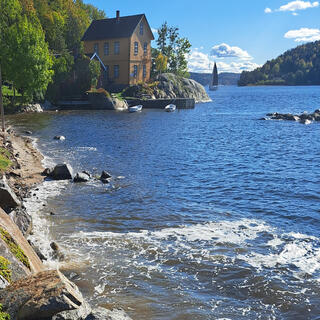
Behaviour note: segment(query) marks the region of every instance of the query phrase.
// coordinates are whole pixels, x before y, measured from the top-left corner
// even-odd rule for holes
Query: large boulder
[[[8,185],[6,180],[5,175],[0,181],[0,207],[1,207],[8,212],[17,207],[21,205],[20,201],[19,200],[15,194]]]
[[[128,105],[127,105],[126,101],[113,97],[111,97],[111,95],[105,91],[101,90],[100,92],[87,92],[88,98],[92,106],[96,109],[114,110],[118,110],[120,111],[128,109]]]
[[[55,166],[53,170],[49,175],[52,179],[57,180],[68,180],[73,178],[73,172],[71,166],[68,164],[59,164]]]
[[[0,290],[0,300],[3,306],[3,311],[9,313],[12,319],[23,320],[32,320],[37,319],[39,320],[50,319],[60,312],[78,309],[84,304],[84,300],[81,294],[75,285],[70,281],[58,270],[53,270],[49,271],[43,271],[31,276],[12,283],[4,289]]]
[[[204,87],[196,81],[178,76],[171,73],[165,73],[160,75],[156,79],[159,83],[155,89],[154,94],[156,98],[188,98],[194,98],[196,102],[204,102],[211,101]]]

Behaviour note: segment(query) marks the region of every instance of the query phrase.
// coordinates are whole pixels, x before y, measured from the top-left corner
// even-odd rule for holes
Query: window
[[[140,35],[143,35],[144,29],[144,25],[142,21],[140,24]]]
[[[100,44],[96,43],[94,45],[94,52],[98,54],[99,54],[99,45]]]
[[[146,41],[144,44],[144,55],[147,55],[148,45]]]
[[[138,70],[138,69],[137,65],[134,65],[134,71],[133,75],[136,79],[137,78]]]
[[[107,43],[104,43],[104,55],[109,55],[109,43],[105,42]]]
[[[120,42],[116,41],[115,43],[114,41],[114,53],[115,55],[119,55],[120,53]]]
[[[115,79],[119,78],[119,65],[114,65],[114,77]]]
[[[138,55],[138,42],[134,42],[134,55]]]
[[[146,66],[147,65],[143,65],[143,78],[146,78],[147,73]]]

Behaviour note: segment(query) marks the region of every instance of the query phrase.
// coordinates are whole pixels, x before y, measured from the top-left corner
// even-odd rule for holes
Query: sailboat
[[[219,89],[218,88],[218,74],[216,62],[215,64],[214,62],[214,66],[211,79],[209,86],[209,90],[212,91]]]

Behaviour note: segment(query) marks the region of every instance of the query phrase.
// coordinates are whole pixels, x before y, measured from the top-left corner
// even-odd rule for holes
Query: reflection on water
[[[314,319],[320,312],[319,280],[320,276],[319,214],[320,208],[318,159],[320,155],[319,122],[306,126],[293,122],[256,120],[270,112],[293,112],[312,111],[320,107],[319,87],[274,87],[247,88],[223,87],[212,94],[213,103],[200,104],[193,110],[180,110],[171,114],[158,110],[144,110],[140,115],[107,111],[71,112],[37,116],[22,116],[12,120],[35,131],[40,149],[54,162],[67,161],[77,170],[85,169],[97,174],[106,168],[115,178],[109,186],[96,181],[84,184],[43,185],[38,193],[46,193],[48,205],[34,210],[50,222],[50,236],[58,241],[66,252],[67,260],[63,267],[90,300],[105,306],[121,306],[135,319]],[[65,135],[64,142],[51,140],[56,135]],[[47,215],[52,209],[57,215]]]

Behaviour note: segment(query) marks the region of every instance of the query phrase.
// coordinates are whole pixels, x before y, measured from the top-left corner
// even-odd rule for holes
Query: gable
[[[144,19],[146,25],[152,35],[151,29],[146,19],[144,14],[138,14],[140,15],[127,16],[116,18],[96,20],[92,21],[92,22],[84,34],[81,40],[84,41],[91,41],[108,39],[117,38],[126,38],[131,36],[139,24],[140,20]],[[153,34],[152,37],[153,40]]]

